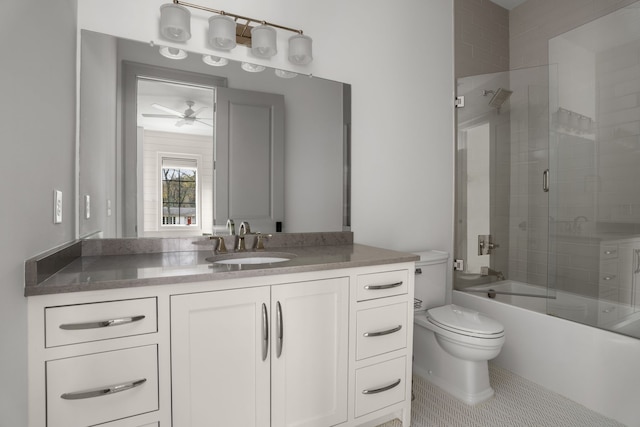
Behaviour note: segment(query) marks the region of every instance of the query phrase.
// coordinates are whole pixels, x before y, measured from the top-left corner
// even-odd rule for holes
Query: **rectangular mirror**
[[[249,68],[233,61],[223,66],[212,66],[216,59],[185,51],[187,57],[179,60],[161,55],[161,47],[84,30],[81,34],[81,53],[78,162],[78,237],[168,237],[209,234],[223,230],[227,219],[251,222],[253,232],[277,232],[343,231],[349,229],[350,111],[350,85],[302,75],[292,75],[268,68],[260,72],[244,71]]]

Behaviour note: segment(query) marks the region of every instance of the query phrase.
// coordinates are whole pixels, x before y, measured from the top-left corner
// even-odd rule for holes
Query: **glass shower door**
[[[454,288],[461,290],[486,292],[488,285],[499,294],[520,294],[547,297],[548,195],[543,188],[543,174],[549,167],[548,109],[549,75],[547,66],[506,72],[467,77],[458,80],[458,96],[464,96],[464,107],[457,109],[456,192],[456,225],[455,258],[463,261],[460,269],[454,276]]]

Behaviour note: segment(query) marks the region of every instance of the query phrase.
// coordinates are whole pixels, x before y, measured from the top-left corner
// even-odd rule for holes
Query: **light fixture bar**
[[[294,32],[299,34],[303,34],[302,30],[284,26],[262,20],[235,14],[191,3],[185,2],[181,0],[173,0],[173,3],[176,4],[217,14],[230,16],[236,19],[241,19],[247,21],[242,32],[237,36],[250,39],[250,34],[245,34],[249,28],[249,23],[253,22],[277,28],[288,31]]]

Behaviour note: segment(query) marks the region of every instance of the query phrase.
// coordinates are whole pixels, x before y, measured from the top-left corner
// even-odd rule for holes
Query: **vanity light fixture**
[[[169,40],[182,42],[191,39],[190,23],[191,13],[187,8],[173,3],[161,5],[160,29],[162,36]]]
[[[245,71],[255,73],[264,71],[266,67],[259,65],[246,62],[242,62],[241,64],[241,68]]]
[[[209,18],[208,41],[211,48],[221,50],[228,51],[241,44],[250,48],[253,55],[260,58],[270,58],[277,54],[276,32],[275,28],[295,33],[288,41],[289,49],[288,58],[291,63],[298,65],[307,65],[313,60],[312,51],[312,39],[304,34],[302,30],[296,29],[265,21],[210,8],[178,0],[172,0],[173,2],[161,6],[160,32],[163,37],[172,41],[187,41],[191,36],[189,20],[191,14],[187,8],[193,8],[216,14]]]
[[[274,28],[263,24],[256,27],[252,28],[251,33],[252,43],[251,50],[254,55],[261,58],[269,58],[273,56],[277,53],[276,38],[276,32]]]
[[[207,64],[207,65],[219,67],[228,65],[228,59],[210,55],[203,55],[202,58],[203,62]]]
[[[290,37],[289,40],[289,61],[298,65],[308,65],[312,60],[312,39],[309,37],[302,34],[298,34]]]
[[[225,15],[216,15],[209,18],[208,40],[211,47],[222,50],[230,50],[236,47],[236,23],[234,19]]]
[[[183,59],[187,57],[187,53],[183,50],[178,48],[164,46],[160,46],[159,51],[161,55],[165,57],[170,59],[179,60]]]

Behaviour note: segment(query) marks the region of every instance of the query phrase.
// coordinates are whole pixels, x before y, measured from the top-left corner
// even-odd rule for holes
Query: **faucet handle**
[[[235,250],[237,252],[242,252],[246,251],[245,240],[245,236],[243,235],[239,235],[235,238],[237,238],[237,242]]]
[[[273,234],[266,234],[256,233],[256,237],[254,243],[254,249],[257,250],[263,250],[265,249],[264,242],[263,242],[265,238],[267,239],[274,236],[271,235]]]
[[[214,251],[214,252],[218,254],[223,253],[223,254],[228,252],[227,251],[224,239],[222,236],[211,236],[210,239],[213,240],[217,240],[218,242],[217,246]]]

